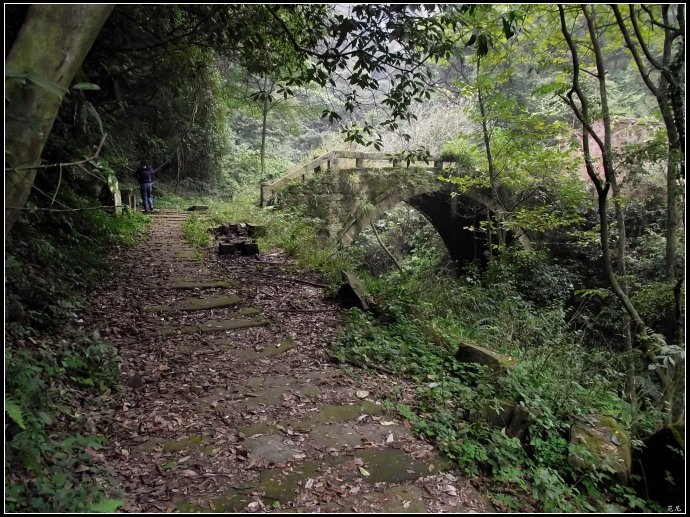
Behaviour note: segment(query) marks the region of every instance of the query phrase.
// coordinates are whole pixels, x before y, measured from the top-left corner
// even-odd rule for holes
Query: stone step
[[[183,311],[199,311],[224,308],[234,306],[241,303],[242,299],[236,295],[226,295],[224,296],[194,297],[182,300],[172,305],[157,305],[144,308],[143,312],[158,312]]]
[[[218,332],[254,327],[265,326],[269,324],[269,320],[247,319],[229,319],[225,320],[210,321],[193,325],[186,325],[179,328],[162,328],[146,334],[150,337],[155,336],[173,336],[178,334],[189,335],[187,334]]]

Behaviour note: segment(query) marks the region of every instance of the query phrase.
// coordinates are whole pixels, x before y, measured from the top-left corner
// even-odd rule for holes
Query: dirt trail
[[[107,435],[106,461],[116,470],[129,512],[259,511],[338,512],[486,512],[492,509],[467,479],[451,473],[451,466],[427,443],[412,436],[407,423],[384,411],[381,401],[388,393],[408,389],[400,380],[356,370],[351,376],[329,361],[328,350],[334,336],[343,323],[341,311],[325,297],[325,289],[299,281],[310,280],[280,253],[255,257],[217,256],[213,250],[200,257],[183,239],[181,227],[187,213],[166,211],[156,213],[147,237],[134,248],[120,251],[108,284],[92,298],[94,309],[83,323],[117,345],[123,358],[122,369],[126,390],[114,396],[115,407],[102,408],[94,417],[94,427]]]

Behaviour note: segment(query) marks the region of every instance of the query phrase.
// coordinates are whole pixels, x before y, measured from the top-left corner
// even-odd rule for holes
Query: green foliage
[[[56,421],[78,429],[81,421],[64,409],[66,400],[81,392],[96,397],[114,388],[118,360],[114,348],[98,339],[73,336],[50,347],[38,338],[41,330],[56,330],[85,305],[78,292],[104,272],[102,250],[131,242],[148,224],[138,213],[115,219],[74,195],[96,176],[110,185],[131,183],[131,164],[143,157],[162,167],[157,174],[158,207],[185,207],[187,196],[220,196],[223,201],[205,201],[215,222],[251,222],[266,225],[269,233],[258,241],[263,253],[279,247],[337,283],[341,270],[372,263],[367,282],[389,318],[379,322],[355,310],[333,354],[342,361],[384,366],[414,385],[413,400],[390,404],[472,475],[491,472],[495,480],[521,491],[531,490],[545,511],[595,511],[611,493],[601,493],[605,470],[568,467],[567,431],[573,416],[590,411],[613,415],[637,436],[654,428],[660,419],[661,392],[646,368],[637,371],[638,400],[626,403],[617,395],[623,391],[621,308],[595,272],[600,259],[597,224],[591,216],[591,198],[576,175],[581,166],[571,117],[560,98],[570,86],[568,53],[551,6],[356,5],[345,11],[326,5],[235,5],[198,6],[133,5],[117,7],[84,64],[84,75],[63,104],[44,157],[48,162],[71,161],[74,156],[88,156],[105,131],[111,136],[99,162],[65,169],[67,189],[49,172],[38,176],[37,188],[6,250],[7,370],[14,372],[6,387],[7,441],[6,503],[16,511],[114,511],[122,502],[103,498],[90,475],[98,469],[83,452],[99,444],[77,432],[58,437]],[[517,225],[535,235],[548,234],[562,255],[557,264],[544,254],[504,248],[483,272],[468,266],[456,278],[433,231],[396,209],[374,225],[400,261],[406,274],[390,273],[388,259],[369,233],[363,232],[354,251],[328,246],[299,206],[281,213],[257,209],[258,182],[284,174],[307,151],[323,144],[329,122],[341,122],[346,141],[380,148],[383,141],[370,120],[361,118],[365,90],[378,92],[377,104],[383,107],[382,125],[394,131],[417,118],[409,107],[430,97],[431,73],[419,66],[428,59],[460,71],[446,93],[459,92],[459,104],[483,98],[471,121],[487,129],[444,142],[442,157],[458,159],[458,166],[443,173],[458,192],[491,187],[501,230]],[[665,205],[663,181],[667,136],[659,130],[650,144],[621,147],[614,157],[616,166],[626,169],[624,189],[633,188],[636,196],[624,197],[630,248],[627,280],[632,301],[653,331],[661,331],[674,288],[664,283]],[[649,115],[653,99],[627,65],[627,53],[607,6],[589,8],[604,22],[610,114],[622,117]],[[506,399],[526,408],[532,421],[528,435],[520,440],[478,418],[488,402]],[[455,360],[456,345],[467,340],[516,357],[519,364],[502,376]],[[649,345],[659,353],[660,365],[676,366],[682,351],[651,331]],[[185,236],[198,247],[208,246],[207,222],[195,216],[185,223]],[[64,94],[29,71],[6,71],[6,79]],[[328,106],[326,93],[307,90],[308,83],[345,89],[341,108]],[[632,492],[617,489],[614,501],[632,509],[649,509]],[[642,36],[656,53],[662,40],[657,24],[641,24]],[[83,211],[43,213],[48,202],[37,195],[43,190],[50,201]],[[264,89],[243,93],[252,78],[264,79]],[[585,93],[596,91],[595,79],[586,73],[582,79]],[[425,147],[397,154],[405,158],[426,155]],[[383,83],[381,66],[400,70]],[[583,68],[591,64],[591,51],[582,47]],[[488,176],[487,138],[492,152],[492,176]],[[266,136],[266,156],[260,156],[259,136]],[[148,51],[112,52],[112,45]],[[591,104],[593,118],[600,117],[600,104]],[[319,125],[308,121],[315,114],[324,117]],[[346,84],[336,82],[336,74],[345,74]],[[287,41],[286,30],[302,50]],[[578,7],[567,7],[568,20]],[[298,104],[314,106],[298,112]]]
[[[325,274],[330,282],[340,282],[341,270],[350,270],[354,267],[348,250],[339,248],[317,233],[318,223],[299,215],[299,206],[292,212],[274,212],[268,224],[267,235],[258,240],[261,250],[270,250],[276,248],[282,249],[298,260],[300,264],[306,267],[319,270]]]
[[[105,499],[103,500],[91,505],[88,510],[91,513],[115,513],[117,509],[125,504],[123,500]]]
[[[57,344],[39,344],[34,350],[5,348],[6,369],[14,374],[6,379],[6,394],[23,413],[23,424],[6,430],[6,467],[11,474],[5,478],[6,510],[21,512],[85,512],[92,502],[104,494],[102,480],[114,475],[94,456],[93,451],[103,447],[101,438],[83,433],[84,417],[70,411],[69,407],[79,398],[100,396],[116,388],[119,377],[117,350],[113,346],[95,337],[87,338],[75,333],[72,341],[64,340]],[[60,431],[56,429],[58,422],[68,422],[68,426],[60,425]]]
[[[447,263],[448,258],[445,246],[437,232],[421,214],[407,205],[401,203],[389,210],[373,224],[381,240],[389,251],[398,258],[404,270],[416,271],[421,270],[432,270],[443,263]],[[372,230],[369,226],[361,232],[356,239],[355,246],[349,251],[358,264],[366,265],[367,272],[373,276],[377,276],[395,269],[395,265],[389,256],[382,248]]]
[[[5,394],[5,399],[4,403],[5,411],[12,421],[16,423],[21,429],[26,429],[26,425],[24,422],[24,416],[23,411],[19,404]]]
[[[100,335],[85,336],[69,324],[87,301],[85,294],[109,270],[105,266],[108,252],[117,246],[132,244],[143,233],[149,221],[140,214],[128,213],[118,217],[90,206],[92,202],[77,195],[68,185],[58,192],[55,201],[82,210],[58,212],[42,212],[39,199],[15,226],[6,243],[6,296],[7,318],[5,355],[7,376],[5,385],[7,421],[6,432],[6,510],[13,512],[86,512],[91,504],[113,489],[114,482],[107,477],[112,475],[95,456],[94,450],[101,447],[101,438],[89,435],[92,431],[81,411],[72,409],[87,401],[95,401],[117,389],[119,380],[118,353],[113,345],[100,339]]]
[[[250,143],[242,143],[238,145],[231,146],[224,160],[222,175],[224,183],[235,193],[251,185],[258,190],[260,181],[274,179],[290,170],[293,164],[290,158],[294,153],[294,148],[290,148],[285,144],[295,142],[286,135],[281,135],[285,142],[277,143],[268,147],[265,160],[266,172],[262,174],[260,168],[260,151],[253,148]]]
[[[13,452],[9,454],[13,476],[6,478],[6,509],[10,512],[53,513],[87,512],[94,499],[103,497],[104,493],[97,477],[102,478],[106,475],[115,476],[100,463],[95,461],[90,451],[98,450],[103,446],[98,438],[73,435],[61,441],[55,441],[39,433],[25,437],[19,434],[8,446],[9,449],[32,446],[47,459],[39,470],[22,471],[17,469]],[[29,476],[26,482],[16,482],[24,476]],[[74,474],[75,470],[81,471],[82,475]],[[110,483],[115,483],[111,476]]]
[[[525,299],[538,306],[546,306],[553,305],[561,306],[571,297],[573,286],[573,278],[570,272],[561,266],[554,264],[549,264],[548,258],[544,252],[529,251],[519,248],[511,248],[490,262],[486,277],[488,282],[498,285],[508,285],[519,293]]]
[[[29,326],[37,329],[48,328],[60,324],[83,304],[77,291],[84,289],[107,272],[103,265],[107,250],[114,246],[130,244],[143,232],[149,222],[141,214],[127,213],[120,217],[114,217],[100,210],[87,210],[47,215],[43,212],[29,213],[10,237],[6,253],[7,303],[10,316],[7,327],[12,331],[24,332]],[[85,202],[66,190],[59,198],[76,204]]]
[[[647,513],[663,513],[668,511],[668,509],[663,507],[658,503],[654,501],[647,501],[637,496],[630,487],[620,486],[612,487],[612,491],[615,495],[617,499],[617,502],[627,508]],[[618,510],[614,506],[613,511]]]
[[[622,391],[624,369],[621,360],[604,351],[587,348],[576,329],[569,328],[564,307],[572,289],[568,272],[549,263],[543,254],[516,251],[499,258],[484,273],[468,270],[460,279],[453,279],[429,264],[419,269],[409,267],[409,274],[404,278],[394,274],[369,280],[368,286],[388,313],[387,322],[375,320],[355,309],[348,312],[349,324],[332,353],[338,360],[363,365],[381,365],[412,382],[417,389],[412,403],[392,403],[416,431],[436,443],[442,451],[466,471],[475,475],[491,472],[494,480],[519,491],[532,490],[545,511],[595,511],[591,501],[603,501],[607,495],[598,491],[608,472],[594,469],[578,471],[568,465],[570,425],[576,415],[588,413],[611,414],[632,429],[640,429],[642,413],[636,413],[615,394]],[[521,440],[473,415],[482,415],[490,400],[504,400],[519,404],[529,413],[529,433]],[[477,365],[459,363],[455,357],[455,343],[468,341],[517,357],[517,364],[500,377]],[[574,483],[578,480],[589,488],[584,495]]]
[[[675,287],[664,282],[648,282],[633,294],[632,300],[642,319],[651,326],[657,328],[661,328],[664,322],[664,311],[666,307],[673,306],[673,288]]]
[[[456,160],[458,170],[466,174],[475,172],[478,168],[478,164],[482,162],[483,156],[480,149],[475,145],[464,135],[459,135],[455,141],[445,143],[443,147],[440,155],[442,159],[447,159],[451,158]]]
[[[208,247],[211,241],[209,230],[208,220],[204,217],[193,214],[184,221],[183,226],[183,232],[185,239],[198,249],[203,249]]]
[[[544,467],[540,467],[535,472],[532,484],[532,490],[534,495],[542,504],[545,512],[575,512],[581,510],[572,500],[575,499],[577,492],[566,484],[563,479],[555,469]]]
[[[461,23],[455,9],[437,5],[377,6],[353,6],[345,13],[335,11],[319,12],[320,24],[302,23],[299,31],[294,31],[291,36],[298,40],[303,48],[309,48],[317,42],[326,42],[326,49],[321,49],[316,59],[306,63],[292,74],[287,82],[288,86],[305,84],[313,82],[323,87],[328,85],[337,86],[334,77],[345,71],[346,90],[342,110],[325,109],[322,115],[334,121],[362,108],[364,93],[381,90],[384,98],[379,101],[387,113],[381,125],[392,130],[397,130],[401,121],[411,122],[415,117],[409,106],[430,97],[429,74],[425,74],[418,66],[427,59],[446,60],[451,57],[455,38],[451,29],[457,29]],[[342,125],[346,142],[354,142],[363,145],[372,145],[379,151],[382,146],[382,139],[370,122],[358,121]],[[385,85],[376,75],[380,68],[390,66],[400,71]],[[367,52],[355,53],[354,64],[350,66],[351,48],[366,48]],[[309,18],[311,9],[305,8],[293,11]],[[390,45],[391,41],[401,42],[397,35],[405,33],[405,44]],[[379,23],[383,16],[388,20],[386,24]]]

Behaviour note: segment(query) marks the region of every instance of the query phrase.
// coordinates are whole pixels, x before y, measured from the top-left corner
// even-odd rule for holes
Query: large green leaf
[[[101,90],[100,86],[96,84],[87,82],[81,82],[74,85],[73,85],[71,89],[76,90]]]
[[[61,98],[68,90],[60,85],[40,75],[33,70],[28,68],[22,70],[13,68],[5,68],[5,78],[25,79],[31,82],[49,92],[52,93]]]

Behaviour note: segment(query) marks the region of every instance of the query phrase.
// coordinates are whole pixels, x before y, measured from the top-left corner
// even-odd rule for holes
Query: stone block
[[[480,346],[468,343],[461,343],[456,354],[456,359],[461,362],[466,363],[475,363],[488,366],[492,371],[497,372],[505,371],[515,364],[514,358],[488,349]]]
[[[576,448],[572,447],[567,460],[571,466],[585,470],[591,468],[596,468],[611,472],[613,476],[613,480],[619,484],[626,485],[629,479],[632,465],[631,445],[629,436],[618,422],[613,417],[596,415],[590,415],[580,418],[571,427],[570,446],[580,446]]]

